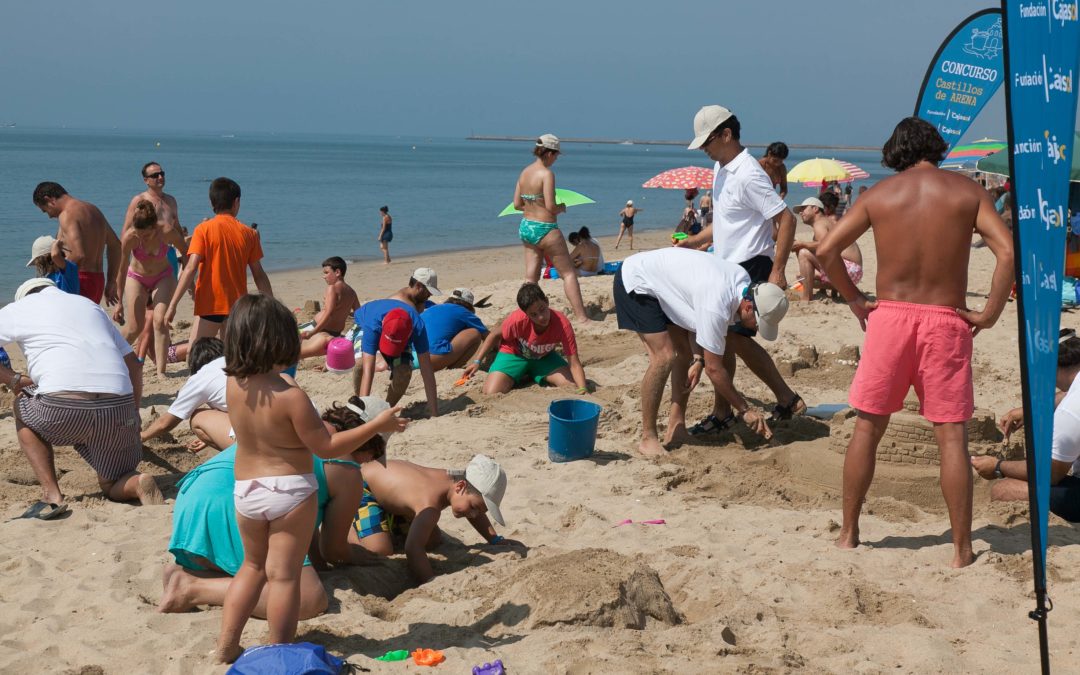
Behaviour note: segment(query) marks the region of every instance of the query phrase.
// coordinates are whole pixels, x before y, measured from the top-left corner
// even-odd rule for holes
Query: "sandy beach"
[[[436,648],[447,656],[436,671],[460,673],[498,657],[512,673],[1037,673],[1038,633],[1026,613],[1034,608],[1027,504],[990,504],[988,483],[975,477],[974,565],[961,571],[948,568],[953,549],[935,467],[925,447],[888,446],[901,461],[880,461],[862,524],[863,548],[843,552],[832,545],[839,526],[844,413],[832,421],[803,417],[777,425],[774,443],[762,442],[743,427],[680,447],[658,462],[634,454],[640,432],[639,389],[647,358],[637,337],[616,327],[608,275],[582,279],[584,301],[596,323],[577,327],[578,343],[595,402],[603,406],[596,454],[588,460],[556,465],[547,459],[547,404],[569,393],[530,386],[500,397],[482,395],[479,378],[455,388],[456,372],[438,372],[441,417],[422,420],[424,393],[416,376],[404,401],[412,425],[390,442],[388,455],[432,466],[461,467],[478,451],[499,461],[509,477],[501,533],[528,545],[527,556],[483,545],[467,521],[442,516],[446,542],[432,557],[438,577],[422,587],[412,587],[402,554],[374,566],[339,568],[322,576],[331,601],[327,614],[301,623],[297,639],[316,642],[373,673],[420,672],[425,668],[372,660],[390,649]],[[157,614],[177,480],[214,451],[193,455],[183,448],[192,437],[186,425],[147,446],[141,470],[155,474],[168,502],[163,506],[139,507],[105,501],[90,467],[70,448],[57,449],[56,464],[73,512],[53,522],[15,519],[40,493],[17,440],[6,389],[0,404],[0,634],[0,672],[125,673],[225,672],[209,660],[221,621],[220,607],[181,614]],[[863,333],[845,304],[793,302],[777,343],[764,343],[809,406],[845,402]],[[406,284],[414,266],[433,266],[444,290],[466,285],[493,304],[477,313],[492,327],[510,311],[524,270],[520,246],[353,264],[346,277],[363,301],[383,297]],[[1069,672],[1080,645],[1080,553],[1080,532],[1051,515],[1048,560],[1051,662],[1058,672]],[[1011,302],[995,327],[975,338],[976,415],[999,415],[1020,402],[1016,305]],[[321,299],[325,288],[314,260],[311,269],[271,274],[275,294],[303,314],[306,301]],[[317,359],[307,360],[297,378],[320,407],[349,397],[350,378],[316,371]],[[142,411],[144,424],[168,407],[188,372],[175,365],[163,380],[147,368]],[[994,258],[986,248],[972,251],[969,302],[980,308],[989,288]],[[767,389],[742,368],[735,384],[759,406],[773,407]],[[859,287],[873,291],[876,266],[872,236],[860,239],[867,272]],[[707,381],[690,397],[689,418],[700,419],[712,404]],[[555,309],[568,312],[561,281],[542,281]],[[266,623],[253,619],[245,630],[245,647],[264,638]],[[668,235],[653,231],[635,237],[638,248],[663,246]],[[606,259],[619,260],[630,251],[613,249],[615,237],[601,237]],[[624,520],[664,519],[665,525],[615,525]],[[973,452],[993,447],[992,433],[985,430]],[[1062,326],[1080,327],[1076,314],[1064,314]],[[794,257],[788,267],[789,284],[798,275]],[[384,391],[385,375],[378,376],[373,394]],[[191,319],[190,302],[177,315]]]

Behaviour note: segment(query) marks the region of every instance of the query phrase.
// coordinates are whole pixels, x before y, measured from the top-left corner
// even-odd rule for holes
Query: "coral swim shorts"
[[[971,418],[974,408],[971,366],[972,348],[971,326],[950,307],[918,304],[882,300],[868,318],[862,357],[850,389],[849,404],[861,412],[879,415],[891,414],[901,409],[910,386],[914,386],[920,402],[920,415],[935,423],[965,422]]]

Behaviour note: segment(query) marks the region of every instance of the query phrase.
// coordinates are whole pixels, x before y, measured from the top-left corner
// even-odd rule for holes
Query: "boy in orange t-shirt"
[[[195,279],[196,271],[194,313],[196,317],[190,337],[191,343],[203,337],[221,337],[224,321],[235,302],[247,292],[247,268],[250,268],[255,285],[261,293],[273,297],[271,284],[260,262],[263,254],[257,233],[236,219],[240,206],[241,189],[237,183],[228,178],[220,177],[211,182],[208,196],[216,216],[196,226],[189,248],[187,260],[166,313],[166,322],[172,324],[178,304]]]

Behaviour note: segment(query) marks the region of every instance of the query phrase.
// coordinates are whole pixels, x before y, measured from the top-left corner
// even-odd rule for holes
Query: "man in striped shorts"
[[[26,358],[28,373],[22,374],[0,364],[0,381],[10,386],[15,395],[14,409],[18,439],[43,490],[43,498],[23,513],[23,518],[53,519],[69,510],[56,479],[53,445],[71,445],[96,472],[105,497],[115,501],[139,500],[143,504],[161,504],[164,500],[152,477],[135,471],[142,458],[138,402],[141,392],[141,364],[100,306],[84,298],[59,291],[50,279],[38,278],[25,282],[16,293],[14,302],[0,309],[0,344],[16,343]]]

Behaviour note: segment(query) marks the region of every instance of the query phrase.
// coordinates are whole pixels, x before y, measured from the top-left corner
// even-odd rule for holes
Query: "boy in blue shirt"
[[[50,235],[37,237],[32,246],[31,258],[26,267],[36,267],[39,276],[51,279],[59,289],[72,294],[78,294],[80,290],[78,268],[76,263],[66,260],[61,242]]]
[[[444,369],[464,367],[468,362],[470,356],[475,353],[481,342],[490,332],[475,312],[475,299],[473,293],[468,288],[459,288],[454,290],[444,303],[428,307],[423,314],[428,339],[433,370],[437,372]]]
[[[377,353],[381,353],[390,368],[391,377],[385,400],[394,406],[404,394],[411,379],[412,369],[411,358],[407,350],[410,346],[416,353],[427,398],[430,416],[438,416],[437,393],[425,324],[416,308],[421,307],[433,295],[443,295],[437,287],[437,275],[431,268],[417,268],[410,279],[407,287],[401,289],[390,298],[366,303],[355,312],[354,319],[363,332],[361,343],[362,358],[354,372],[354,387],[360,397],[370,395],[374,378]]]

